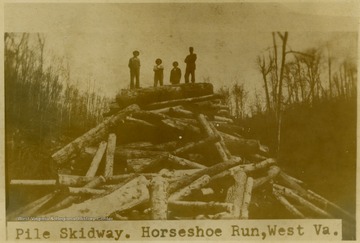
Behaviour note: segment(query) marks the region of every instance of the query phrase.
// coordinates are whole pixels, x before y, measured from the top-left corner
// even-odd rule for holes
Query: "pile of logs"
[[[278,165],[275,159],[270,157],[268,149],[257,140],[246,138],[245,129],[235,124],[229,113],[229,108],[222,103],[221,96],[213,93],[212,84],[201,83],[122,91],[103,122],[51,155],[59,170],[58,178],[51,180],[12,180],[11,185],[31,185],[54,186],[53,192],[8,215],[9,221],[19,216],[62,216],[111,217],[118,220],[151,219],[250,219],[264,199],[261,195],[266,193],[271,197],[270,202],[288,213],[280,213],[280,217],[295,218],[342,218],[345,225],[354,225],[354,216],[307,188],[303,182],[285,173]]]

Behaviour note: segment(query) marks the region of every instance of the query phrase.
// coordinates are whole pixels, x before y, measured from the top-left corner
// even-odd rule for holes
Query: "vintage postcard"
[[[3,31],[2,53],[3,59],[3,142],[3,223],[1,236],[3,241],[132,241],[324,241],[358,240],[356,215],[357,209],[357,105],[359,4],[355,1],[271,1],[134,1],[2,1]]]

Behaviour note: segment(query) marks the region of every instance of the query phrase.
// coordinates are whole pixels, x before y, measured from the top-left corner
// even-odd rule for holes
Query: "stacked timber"
[[[153,219],[253,219],[265,192],[272,199],[268,199],[275,207],[282,208],[290,218],[340,218],[344,220],[344,224],[353,225],[354,217],[340,207],[307,188],[303,182],[285,173],[270,155],[267,147],[261,144],[258,140],[245,138],[243,134],[245,129],[235,124],[229,113],[229,108],[224,105],[219,95],[213,93],[212,84],[202,83],[129,90],[124,90],[116,97],[117,101],[103,122],[54,153],[52,157],[58,168],[58,178],[51,180],[12,180],[11,185],[31,185],[54,186],[53,192],[8,215],[9,220],[21,216],[62,216],[111,217],[118,220]]]

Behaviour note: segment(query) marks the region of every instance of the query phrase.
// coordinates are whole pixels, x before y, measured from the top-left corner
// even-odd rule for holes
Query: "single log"
[[[233,208],[232,213],[233,215],[236,219],[240,218],[241,214],[241,208],[243,203],[245,188],[247,177],[246,173],[243,171],[239,170],[233,177],[235,181],[234,185],[228,188],[225,202],[233,204]]]
[[[307,190],[306,198],[309,200],[313,200],[321,203],[327,208],[331,208],[342,215],[344,217],[352,222],[355,222],[356,220],[355,216],[346,211],[334,203],[328,200],[316,193],[310,190]]]
[[[94,157],[88,170],[86,174],[86,176],[91,177],[95,176],[101,161],[106,149],[107,143],[108,142],[102,141],[100,144],[98,149]]]
[[[255,162],[259,162],[267,159],[269,158],[258,154],[251,154],[248,156],[245,157],[248,158],[250,161]]]
[[[47,203],[55,197],[59,192],[59,190],[55,190],[54,192],[47,194],[44,196],[32,202],[31,202],[23,207],[20,208],[7,215],[7,220],[15,220],[17,216],[18,217],[20,216],[23,217],[29,217],[35,215],[38,211],[41,208]]]
[[[181,105],[185,105],[193,102],[197,102],[201,101],[212,100],[221,97],[221,96],[217,94],[213,94],[211,95],[207,95],[198,97],[190,98],[179,99],[175,100],[171,100],[160,102],[153,103],[144,107],[145,110],[149,110],[162,108],[172,106]]]
[[[213,123],[218,131],[231,135],[235,136],[235,132],[236,134],[245,135],[246,133],[246,129],[237,125],[227,123],[219,122],[215,122],[217,121],[213,122]]]
[[[55,212],[64,208],[66,208],[70,206],[74,203],[80,200],[81,200],[81,196],[74,196],[70,195],[53,206],[44,211],[44,215],[49,214],[47,213]],[[105,182],[105,178],[101,176],[96,178],[95,178],[84,186],[84,188],[94,188]],[[64,214],[67,215],[72,215],[70,214]]]
[[[178,201],[190,196],[193,191],[201,188],[208,184],[210,180],[210,177],[207,175],[203,175],[203,176],[197,179],[189,185],[184,187],[177,191],[171,194],[169,198],[169,201]]]
[[[55,186],[57,185],[57,181],[52,179],[48,179],[50,180],[12,180],[10,181],[10,185],[30,186]]]
[[[157,176],[152,179],[150,186],[150,198],[152,211],[151,212],[152,219],[157,220],[166,220],[167,218],[168,198],[167,191],[168,183],[166,179],[160,176]]]
[[[203,114],[199,114],[197,118],[205,133],[207,137],[211,137],[216,135],[215,134],[210,124],[207,120],[205,116]],[[228,159],[228,157],[223,147],[222,147],[220,142],[217,142],[213,144],[222,162],[227,161]]]
[[[299,192],[299,195],[304,196],[306,196],[307,192],[307,191],[296,182],[283,171],[281,171],[279,175],[285,185],[286,186],[290,188],[295,190],[295,191]]]
[[[252,177],[247,177],[247,181],[246,182],[244,194],[243,203],[241,207],[241,213],[240,218],[243,219],[248,219],[249,217],[249,206],[251,201],[253,186],[254,181]]]
[[[160,113],[168,114],[170,111],[170,109],[177,108],[183,109],[183,106],[170,106],[172,107],[168,107],[152,110],[151,111],[151,112]]]
[[[102,189],[85,188],[71,187],[68,188],[70,194],[73,195],[85,194],[98,195],[102,194],[106,192],[106,190]]]
[[[258,140],[250,139],[239,138],[222,132],[218,132],[222,137],[227,147],[231,153],[240,155],[247,154],[259,153],[260,151],[260,144]]]
[[[107,177],[112,176],[113,174],[114,155],[116,147],[116,135],[114,134],[109,134],[107,150],[106,151],[106,160],[104,172],[104,176]]]
[[[192,213],[196,215],[200,213],[205,213],[203,214],[209,213],[214,214],[222,212],[230,212],[231,210],[232,204],[227,203],[213,202],[207,202],[187,201],[169,201],[168,205],[168,209],[172,211],[175,211],[181,213]]]
[[[229,111],[230,110],[224,109],[220,109],[222,110],[218,110],[216,114],[219,116],[225,117],[229,117],[231,115]]]
[[[194,142],[190,142],[186,144],[182,147],[178,148],[171,153],[174,155],[182,155],[190,152],[204,147],[210,144],[212,144],[218,141],[220,141],[220,137],[215,136],[211,136],[202,140]]]
[[[134,111],[139,110],[139,106],[135,105],[131,105],[126,108],[118,113],[106,119],[101,123],[94,128],[90,130],[67,145],[52,155],[52,157],[58,164],[62,164],[68,161],[72,157],[80,152],[83,147],[91,145],[99,142],[104,139],[112,128],[114,126]]]
[[[195,97],[213,94],[213,88],[212,84],[208,83],[197,83],[190,85],[186,84],[172,85],[166,85],[158,87],[150,87],[138,89],[123,89],[116,97],[116,101],[120,107],[124,107],[133,104],[137,104],[141,107],[151,103],[165,101],[169,101],[178,99]]]
[[[166,119],[162,120],[162,122],[165,126],[181,131],[190,133],[199,134],[200,134],[200,129],[195,126],[192,125],[187,123],[180,120],[170,119]]]
[[[276,160],[272,158],[270,158],[258,163],[246,164],[241,164],[228,169],[229,170],[222,171],[222,172],[215,175],[211,178],[211,183],[215,183],[220,180],[221,180],[226,177],[234,174],[236,171],[241,170],[245,171],[247,173],[266,168],[271,165],[276,163]],[[237,162],[240,163],[241,163],[241,161]]]
[[[150,123],[140,119],[138,119],[131,117],[127,116],[129,117],[126,117],[125,121],[129,123],[131,123],[141,126],[143,126],[151,128],[155,128],[156,126]]]
[[[223,171],[235,166],[239,164],[241,162],[230,160],[229,161],[221,163],[216,164],[212,166],[201,170],[191,175],[185,176],[182,178],[178,180],[171,183],[169,187],[169,193],[172,193],[188,185],[197,179],[204,175],[209,175],[210,177]]]
[[[220,141],[219,142],[227,157],[227,159],[230,159],[232,156],[225,143],[224,140],[215,127],[212,123],[209,123],[210,126],[213,131],[213,132],[215,136],[219,136],[220,137]]]
[[[170,119],[171,117],[167,115],[162,113],[158,113],[151,111],[146,111],[142,110],[140,111],[139,111],[132,113],[132,117],[134,118],[143,120],[156,125],[161,124],[161,121],[165,119]]]
[[[279,174],[281,170],[278,166],[272,165],[269,169],[267,173],[267,176],[259,178],[254,181],[253,189],[256,189],[267,183],[272,180],[279,175]]]
[[[215,115],[213,119],[215,121],[230,123],[231,123],[235,122],[230,118],[225,117],[221,116],[219,116]]]
[[[90,199],[78,204],[74,204],[68,208],[55,212],[48,214],[50,216],[66,216],[71,215],[91,217],[108,216],[115,211],[119,212],[130,209],[143,203],[149,200],[148,181],[144,176],[140,176],[135,178],[113,192],[102,197],[95,197],[94,199]]]
[[[58,180],[60,185],[67,186],[82,186],[88,183],[96,177],[83,176],[71,175],[62,174],[58,174]]]
[[[312,203],[298,195],[297,193],[290,189],[276,184],[273,184],[273,188],[277,190],[281,195],[288,197],[296,201],[300,204],[304,206],[313,212],[322,217],[329,218],[333,218],[333,216],[325,211],[316,206]]]
[[[190,111],[184,109],[178,106],[177,107],[173,107],[169,109],[169,112],[168,112],[170,116],[174,117],[187,118],[194,118],[194,113]]]
[[[208,167],[201,164],[182,158],[170,154],[166,157],[166,161],[178,166],[197,169],[203,169]]]
[[[306,217],[294,206],[283,196],[278,192],[275,190],[272,191],[272,192],[274,196],[289,212],[296,217],[299,218],[305,219]]]
[[[172,141],[168,142],[159,144],[154,144],[150,142],[136,142],[127,144],[120,146],[116,147],[119,148],[127,149],[134,150],[132,149],[144,150],[163,151],[170,151],[174,150],[177,146],[178,142],[176,141]]]

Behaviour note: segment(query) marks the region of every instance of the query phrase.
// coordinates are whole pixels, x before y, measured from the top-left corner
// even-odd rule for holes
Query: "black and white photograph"
[[[115,2],[100,1],[78,2],[58,1],[36,2],[7,2],[3,3],[4,27],[3,45],[4,87],[4,171],[6,240],[97,240],[117,241],[136,240],[210,240],[214,241],[243,240],[299,240],[311,237],[312,241],[343,240],[356,240],[357,156],[357,88],[359,5],[356,1],[335,1],[330,3],[315,1],[242,2],[200,1]],[[46,229],[56,224],[60,229]],[[34,228],[33,222],[43,226]]]

